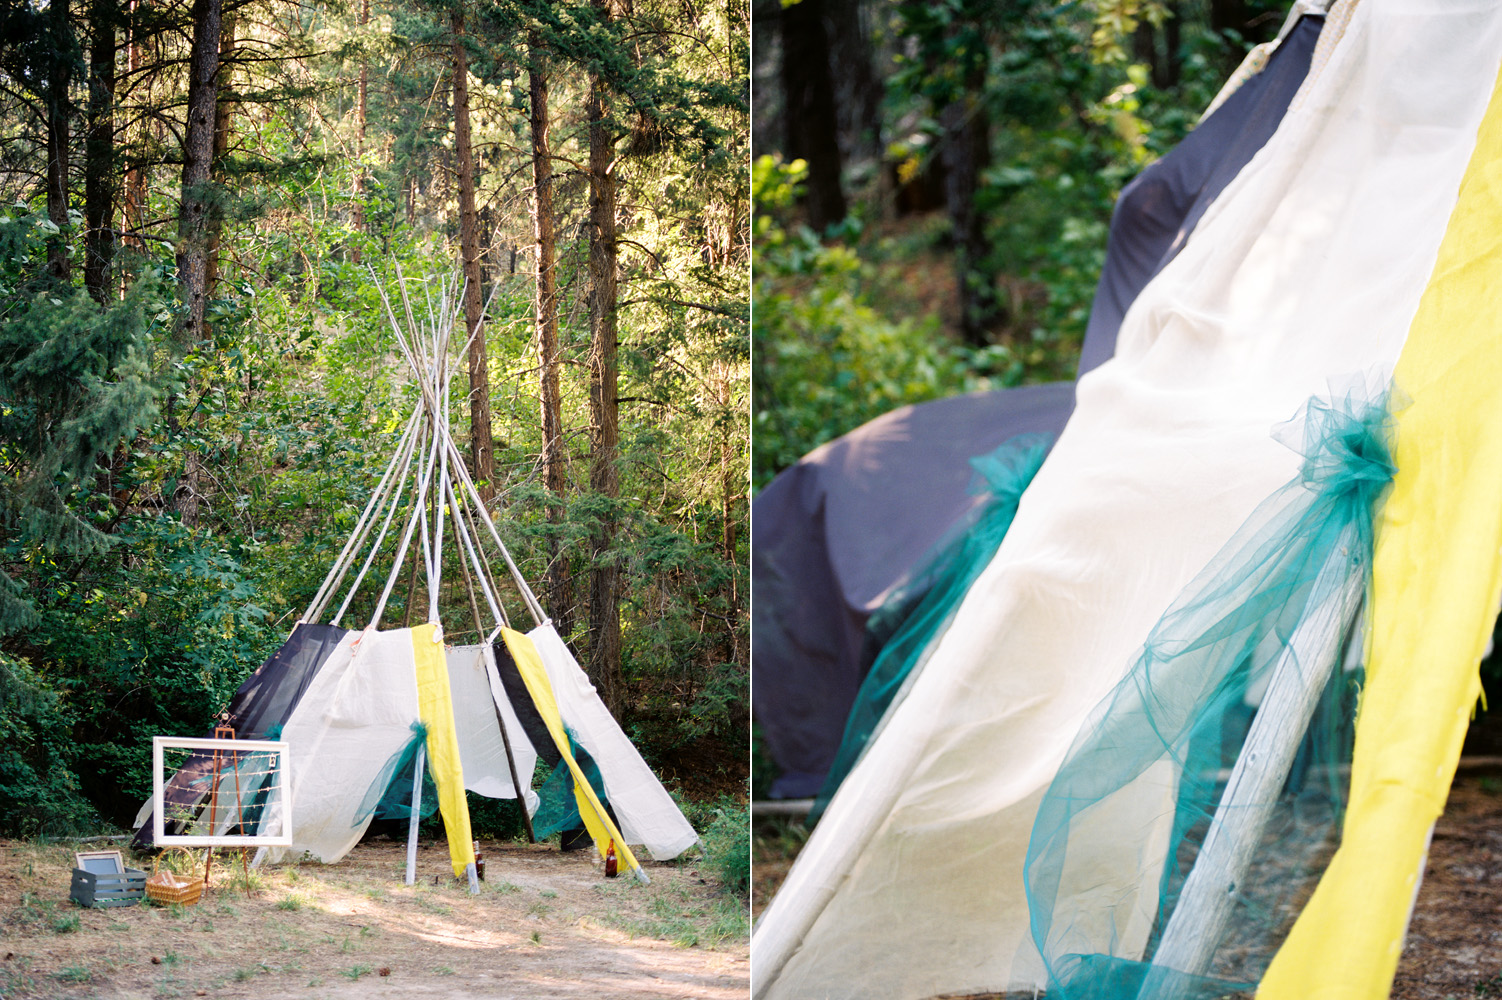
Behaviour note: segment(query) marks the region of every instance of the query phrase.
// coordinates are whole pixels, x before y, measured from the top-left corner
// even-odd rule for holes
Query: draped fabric
[[[1024,866],[1032,934],[1047,966],[1049,996],[1072,1000],[1171,996],[1212,998],[1254,987],[1329,855],[1344,798],[1343,780],[1360,673],[1336,670],[1370,576],[1374,512],[1393,475],[1387,388],[1357,380],[1309,403],[1283,440],[1305,457],[1297,476],[1261,504],[1155,625],[1128,673],[1085,722],[1040,804]],[[1134,841],[1136,869],[1099,865],[1102,852],[1119,863],[1125,841]],[[1302,745],[1301,773],[1292,773]]]
[[[539,839],[564,831],[584,828],[583,820],[574,788],[574,777],[568,765],[561,759],[538,793],[540,804],[532,818],[534,832]],[[568,738],[570,754],[579,767],[597,798],[609,814],[610,805],[598,765],[589,753],[578,742],[570,732]]]
[[[528,738],[513,702],[503,694],[497,699],[490,677],[495,668],[489,646],[458,646],[447,649],[446,661],[465,788],[483,796],[500,799],[520,797],[512,781],[513,762],[529,812],[537,808],[537,797],[530,788],[538,754]]]
[[[410,629],[416,677],[419,718],[426,728],[427,767],[436,785],[439,810],[443,818],[452,868],[455,875],[462,877],[468,867],[474,863],[474,847],[447,663],[440,628],[432,622]]]
[[[574,778],[574,793],[580,816],[601,857],[605,857],[610,843],[615,843],[621,870],[639,869],[639,864],[621,834],[596,796],[583,770],[570,751],[569,741],[544,662],[537,647],[529,636],[503,627],[502,637],[555,743]]]
[[[410,744],[413,724],[420,721],[413,638],[411,629],[350,632],[324,663],[283,728],[281,738],[289,744],[292,792],[284,807],[291,809],[294,839],[291,848],[269,848],[266,857],[272,862],[307,855],[332,864],[358,843],[370,820],[352,823],[370,788],[378,785],[385,765]]]
[[[1112,216],[1106,261],[1094,296],[1078,371],[1081,376],[1112,357],[1123,318],[1143,288],[1183,247],[1208,209],[1275,131],[1304,80],[1326,18],[1315,13],[1298,18],[1289,34],[1271,51],[1263,68],[1249,78],[1170,152],[1123,187]]]
[[[619,833],[627,843],[643,845],[655,860],[670,860],[697,842],[697,834],[607,709],[583,670],[551,624],[547,622],[526,634],[544,667],[562,721],[599,767],[601,780],[619,820]]]
[[[992,453],[971,460],[975,481],[971,491],[986,498],[971,518],[967,518],[912,577],[889,598],[867,625],[868,632],[886,634],[881,653],[862,683],[846,725],[842,742],[808,821],[814,825],[913,674],[930,643],[952,614],[970,585],[989,562],[1011,524],[1022,495],[1045,457],[1052,438],[1045,435],[1028,434],[1013,438]]]
[[[239,739],[266,739],[281,728],[326,660],[348,633],[335,626],[298,622],[284,644],[243,682],[232,697],[221,724],[231,727]],[[203,780],[212,770],[212,752],[195,750],[163,786],[163,799],[175,815],[198,810],[208,800]],[[132,846],[141,851],[155,843],[150,800],[138,812]],[[211,730],[205,737],[214,737]]]
[[[881,649],[882,636],[866,629],[867,619],[897,586],[912,591],[912,571],[975,510],[968,461],[1023,433],[1059,434],[1074,407],[1073,383],[1053,383],[941,400],[896,410],[816,450],[779,476],[753,500],[752,581],[754,712],[769,751],[783,772],[766,793],[775,798],[810,796],[820,788],[839,744],[858,688]],[[1323,18],[1314,14],[1299,18],[1265,65],[1179,145],[1124,187],[1113,214],[1106,256],[1082,351],[1081,374],[1112,357],[1124,312],[1147,282],[1178,252],[1207,209],[1273,132],[1305,74]]]
[[[1321,74],[1295,100],[1276,133],[1205,214],[1188,243],[1127,310],[1114,358],[1080,380],[1076,412],[1024,496],[1006,538],[929,654],[929,663],[839,790],[752,938],[757,997],[903,997],[1047,987],[1047,968],[1031,936],[1023,877],[1025,851],[1041,801],[1084,722],[1127,672],[1157,621],[1264,501],[1299,472],[1299,457],[1269,433],[1341,373],[1391,374],[1427,285],[1502,57],[1502,7],[1448,0],[1391,0],[1359,5]],[[1106,827],[1097,832],[1099,871],[1141,871],[1141,842]],[[1105,920],[1070,945],[1073,952],[1141,958],[1112,944],[1126,932]]]
[[[1378,530],[1370,617],[1371,651],[1355,738],[1349,807],[1340,848],[1258,991],[1264,1000],[1377,1000],[1389,993],[1432,826],[1442,811],[1479,687],[1478,670],[1502,590],[1502,352],[1496,295],[1502,278],[1502,83],[1497,81],[1437,260],[1394,376],[1412,401],[1397,416],[1397,475]]]
[[[412,725],[412,736],[398,752],[392,755],[381,769],[354,814],[352,825],[363,827],[370,820],[408,820],[412,814],[414,777],[419,749],[425,748],[428,728],[418,721]],[[421,777],[418,813],[424,819],[437,811],[437,789],[430,772],[425,766]]]

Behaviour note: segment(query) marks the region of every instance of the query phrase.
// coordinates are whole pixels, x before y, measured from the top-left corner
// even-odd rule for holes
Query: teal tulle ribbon
[[[951,531],[906,583],[895,590],[867,624],[867,642],[881,642],[881,650],[856,695],[840,745],[807,822],[816,823],[837,789],[857,762],[881,720],[918,665],[927,647],[953,614],[976,578],[991,560],[1010,527],[1022,495],[1040,467],[1052,443],[1052,435],[1026,434],[1011,438],[990,453],[970,459],[974,474],[970,492],[987,497],[973,516]]]
[[[574,792],[574,778],[566,761],[560,761],[539,791],[539,807],[531,819],[535,837],[543,838],[559,831],[582,828],[583,824]],[[600,769],[592,757],[577,741],[571,731],[567,731],[571,752],[602,805],[608,808],[608,802]]]
[[[388,759],[372,782],[355,814],[352,826],[357,828],[369,818],[386,820],[410,818],[412,807],[413,774],[418,750],[426,743],[427,727],[419,721],[411,724],[412,735],[400,749]],[[429,769],[424,768],[418,814],[425,819],[437,810],[437,791]]]
[[[1265,684],[1307,615],[1338,600],[1340,588],[1369,581],[1375,518],[1394,474],[1390,386],[1353,380],[1306,404],[1300,417],[1275,429],[1274,436],[1305,456],[1299,475],[1262,503],[1156,624],[1125,677],[1088,717],[1039,807],[1024,865],[1033,939],[1048,967],[1050,1000],[1139,1000],[1144,996],[1219,997],[1257,982],[1326,861],[1338,826],[1345,788],[1339,763],[1348,761],[1359,672],[1334,668],[1287,781],[1263,806],[1274,810],[1245,881],[1235,886],[1234,913],[1216,948],[1213,967],[1191,975],[1150,966],[1143,954],[1121,954],[1128,945],[1111,939],[1101,952],[1102,927],[1125,927],[1129,909],[1144,905],[1131,891],[1106,892],[1078,873],[1090,870],[1093,849],[1140,859],[1140,886],[1156,883],[1157,909],[1145,953],[1155,952],[1222,797],[1229,766],[1236,762]],[[1136,780],[1165,763],[1177,781],[1167,813],[1160,808],[1164,784]],[[1154,815],[1159,822],[1113,826],[1102,817]],[[1132,885],[1118,870],[1111,870],[1112,885]],[[1110,812],[1090,814],[1109,798]],[[1332,627],[1357,630],[1353,619]]]

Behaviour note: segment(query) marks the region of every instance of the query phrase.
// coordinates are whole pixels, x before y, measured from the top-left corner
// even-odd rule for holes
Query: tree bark
[[[366,232],[365,208],[365,170],[363,159],[367,128],[368,98],[368,59],[362,52],[358,85],[356,133],[356,160],[352,181],[353,206],[351,219],[353,228],[360,233]],[[368,25],[370,10],[370,0],[363,0],[359,24],[362,30]],[[360,263],[360,250],[357,245],[350,256],[355,263]],[[456,12],[456,18],[462,16]]]
[[[616,138],[611,120],[607,83],[600,75],[592,75],[588,102],[590,206],[590,310],[591,344],[589,372],[591,433],[590,490],[607,500],[591,540],[589,676],[609,709],[619,717],[624,694],[621,670],[621,630],[619,612],[619,572],[612,555],[616,529],[613,503],[619,498],[617,355]],[[608,22],[612,15],[611,0],[593,0],[602,20]]]
[[[182,172],[177,255],[179,293],[186,311],[178,331],[178,346],[186,348],[203,339],[205,310],[209,291],[209,263],[214,208],[210,187],[216,135],[217,78],[222,24],[222,0],[195,0],[193,8],[194,32],[190,58],[187,120],[183,146],[184,167]],[[198,523],[202,458],[192,446],[186,449],[184,475],[173,499],[183,523],[194,528]],[[176,432],[176,421],[169,412],[169,423]]]
[[[1210,25],[1213,32],[1223,36],[1233,31],[1240,39],[1247,30],[1247,13],[1245,0],[1210,0]],[[1224,46],[1221,58],[1226,73],[1233,72],[1243,59],[1245,52],[1245,46],[1233,45]]]
[[[529,40],[530,122],[534,187],[534,235],[537,247],[536,320],[541,389],[542,461],[545,487],[553,494],[548,521],[560,528],[564,519],[563,499],[567,486],[562,430],[558,364],[558,296],[556,282],[552,162],[549,140],[548,79],[545,50],[535,36]],[[573,607],[573,587],[566,554],[556,541],[552,544],[547,580],[548,608],[562,636],[572,631]]]
[[[846,205],[841,185],[842,159],[837,141],[838,121],[834,102],[828,40],[823,20],[824,0],[803,0],[781,10],[782,45],[781,78],[785,101],[784,120],[786,135],[785,151],[788,159],[803,159],[809,167],[804,197],[812,226],[818,231],[845,218]]]
[[[114,222],[115,197],[114,130],[113,106],[115,83],[115,35],[116,7],[113,0],[94,0],[91,9],[92,33],[90,53],[88,127],[85,149],[85,246],[84,279],[87,290],[102,305],[112,293],[112,269],[116,245]]]
[[[145,244],[139,234],[144,222],[146,194],[146,170],[138,163],[131,163],[125,173],[123,188],[122,223],[122,244],[144,252]],[[129,37],[127,63],[130,78],[134,81],[144,64],[143,46],[140,36],[137,9],[139,0],[129,0]],[[144,145],[145,138],[144,129],[138,140]],[[150,102],[150,89],[148,85],[146,100]]]
[[[830,0],[828,10],[832,65],[840,67],[840,82],[836,105],[840,120],[839,136],[847,159],[878,159],[884,150],[881,107],[884,94],[884,81],[877,76],[873,68],[871,39],[862,18],[863,0]]]
[[[49,220],[60,229],[67,226],[70,129],[68,93],[72,78],[73,54],[73,37],[69,20],[69,0],[53,0],[50,6],[53,51],[49,68],[46,100],[47,122],[47,153],[46,176],[47,209]],[[71,278],[71,263],[66,239],[60,232],[48,239],[48,271],[57,281],[66,282]]]
[[[463,10],[457,4],[451,16],[454,131],[459,191],[461,260],[464,279],[464,308],[468,343],[468,362],[472,468],[482,499],[488,502],[495,495],[494,458],[487,351],[483,323],[482,283],[476,198],[476,173],[472,147]]]
[[[1005,315],[995,289],[995,276],[988,263],[990,245],[985,233],[984,221],[975,207],[981,174],[990,162],[989,124],[977,97],[980,81],[973,86],[967,86],[962,97],[942,109],[940,119],[944,132],[941,154],[945,173],[945,199],[956,247],[956,275],[960,313],[960,331],[967,342],[979,346],[987,345],[990,332],[1005,321]]]
[[[181,298],[186,311],[177,336],[181,345],[190,345],[204,337],[203,323],[208,291],[208,258],[213,210],[210,179],[215,143],[217,89],[215,83],[218,68],[222,21],[222,0],[194,0],[193,17],[194,32],[190,58],[187,119],[183,148],[183,163],[176,260]]]
[[[214,141],[210,175],[217,186],[225,181],[225,162],[229,146],[234,108],[234,102],[231,90],[233,61],[235,49],[236,18],[233,13],[223,19],[219,52],[219,68],[216,76]],[[213,300],[220,272],[220,248],[223,220],[223,211],[216,208],[209,213],[205,268],[205,301]]]

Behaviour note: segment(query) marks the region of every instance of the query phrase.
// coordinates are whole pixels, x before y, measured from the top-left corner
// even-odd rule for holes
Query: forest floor
[[[471,896],[449,869],[445,843],[422,841],[415,886],[404,886],[405,844],[368,840],[336,865],[287,865],[252,873],[253,892],[234,885],[228,856],[216,857],[211,886],[198,905],[85,909],[68,901],[74,847],[0,840],[0,999],[125,1000],[205,996],[230,1000],[300,998],[461,998],[559,1000],[581,998],[743,1000],[749,993],[749,958],[745,907],[689,862],[643,863],[653,882],[645,887],[626,876],[607,881],[590,851],[562,854],[555,846],[481,843],[488,874],[479,896]]]
[[[1453,784],[1445,812],[1436,825],[1423,881],[1390,996],[1392,1000],[1471,1000],[1482,997],[1502,998],[1502,767],[1462,770]],[[796,823],[759,821],[753,835],[753,912],[759,915],[781,884],[807,833]]]

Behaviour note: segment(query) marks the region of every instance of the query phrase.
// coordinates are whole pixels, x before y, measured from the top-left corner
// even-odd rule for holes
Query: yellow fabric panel
[[[1477,667],[1492,627],[1502,576],[1502,318],[1502,88],[1501,80],[1492,97],[1431,277],[1394,374],[1395,386],[1413,400],[1398,416],[1395,457],[1398,469],[1376,538],[1367,678],[1357,722],[1350,799],[1340,848],[1260,985],[1260,1000],[1374,1000],[1388,996],[1423,860],[1428,831],[1443,809],[1479,685]]]
[[[574,778],[575,795],[581,817],[601,856],[605,855],[609,841],[614,840],[620,872],[639,868],[639,864],[603,807],[573,756],[552,688],[542,661],[532,641],[527,635],[503,627],[502,637],[537,708]]]
[[[417,682],[419,717],[427,728],[426,750],[427,766],[436,786],[440,813],[443,817],[454,875],[463,876],[468,865],[474,862],[473,839],[465,792],[457,733],[455,728],[444,646],[440,640],[435,642],[436,626],[430,623],[411,628]]]

